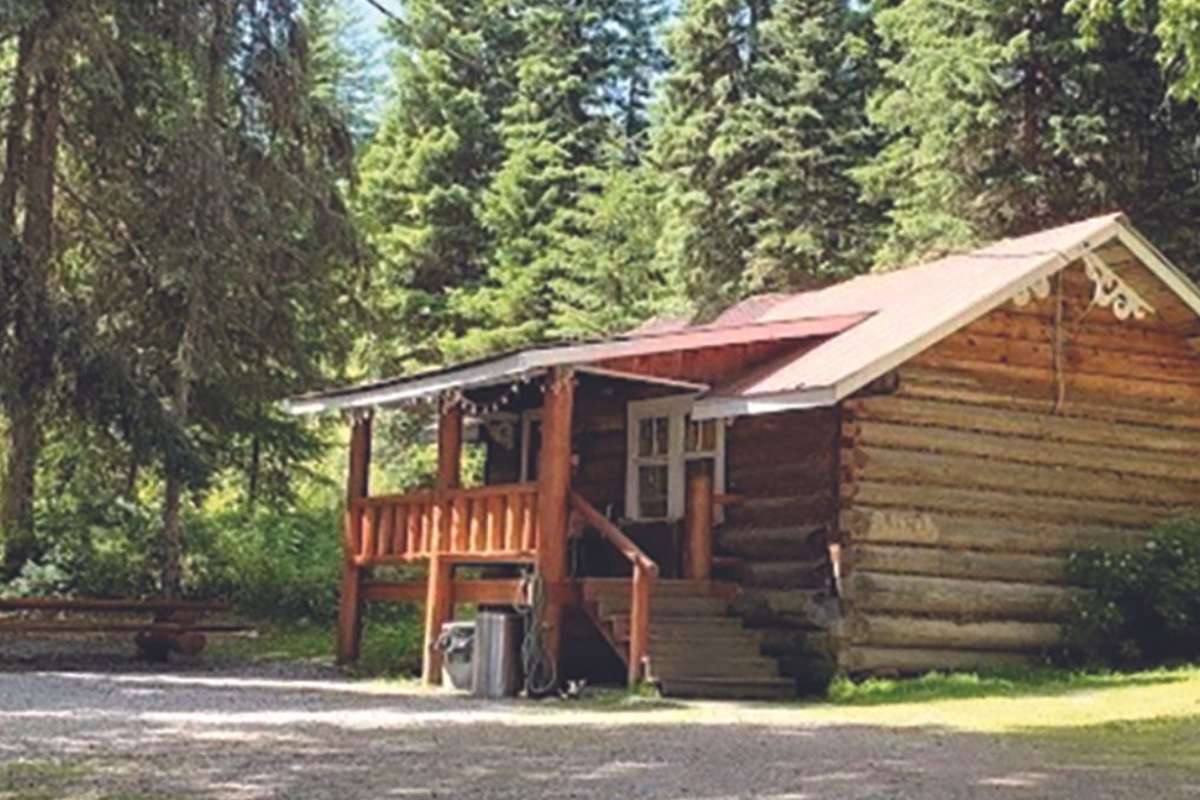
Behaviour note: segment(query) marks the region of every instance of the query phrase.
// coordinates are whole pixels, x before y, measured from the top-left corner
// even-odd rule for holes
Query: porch
[[[533,644],[556,672],[568,659],[577,663],[592,656],[570,650],[585,639],[608,649],[618,660],[630,687],[646,680],[669,684],[679,694],[710,694],[737,683],[740,696],[790,696],[795,683],[780,677],[776,663],[760,654],[761,639],[727,612],[737,585],[714,580],[713,529],[719,507],[737,499],[716,491],[716,459],[688,462],[682,520],[667,527],[679,533],[666,544],[639,544],[619,522],[611,502],[605,514],[584,492],[600,495],[580,465],[572,440],[580,381],[574,370],[558,367],[533,380],[511,406],[520,411],[537,411],[536,442],[526,426],[520,448],[528,460],[518,472],[533,479],[462,488],[465,409],[495,408],[496,388],[445,394],[438,398],[436,486],[408,494],[369,494],[369,476],[373,415],[368,411],[353,413],[337,656],[345,663],[357,659],[364,609],[373,602],[424,603],[423,681],[431,686],[441,681],[441,654],[433,647],[443,626],[461,605],[521,607],[536,628]],[[637,385],[637,395],[678,395],[685,389],[631,376],[591,376],[583,384],[594,393],[580,399],[625,417],[625,395],[612,384]],[[423,578],[387,582],[372,577],[379,567],[423,565]],[[581,566],[579,554],[584,548],[608,553]],[[489,479],[505,471],[490,467]]]

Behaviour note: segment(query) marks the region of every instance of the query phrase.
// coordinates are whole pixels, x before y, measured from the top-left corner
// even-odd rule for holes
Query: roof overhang
[[[395,380],[305,395],[284,401],[284,410],[296,415],[397,405],[453,390],[470,390],[535,378],[552,368],[568,366],[598,372],[590,363],[667,353],[737,345],[769,340],[785,340],[834,335],[854,326],[867,317],[863,313],[816,318],[766,322],[733,327],[711,326],[603,341],[536,348]],[[641,381],[677,385],[689,391],[705,391],[706,385],[629,373],[621,374]]]

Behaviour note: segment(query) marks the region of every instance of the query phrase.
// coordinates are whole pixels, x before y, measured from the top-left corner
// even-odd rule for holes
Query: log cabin
[[[1083,546],[1134,546],[1158,520],[1200,509],[1200,291],[1120,214],[1110,214],[889,273],[872,274],[816,291],[750,297],[706,324],[659,322],[605,341],[545,345],[388,381],[310,394],[287,401],[292,413],[342,412],[352,423],[338,653],[343,662],[356,659],[365,606],[381,602],[422,602],[425,610],[424,680],[439,681],[439,654],[430,645],[459,606],[535,606],[539,646],[557,676],[655,682],[666,695],[782,698],[823,686],[834,671],[860,675],[1026,664],[1055,646],[1074,591],[1064,575],[1065,554]],[[437,407],[437,484],[410,494],[372,493],[368,478],[374,414],[420,400]],[[460,462],[467,435],[487,451],[483,486],[463,488]],[[379,566],[424,564],[422,579],[397,582],[373,576]]]

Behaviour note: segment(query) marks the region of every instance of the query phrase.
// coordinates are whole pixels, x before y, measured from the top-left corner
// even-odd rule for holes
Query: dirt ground
[[[601,798],[680,800],[684,798],[761,798],[797,800],[873,798],[1200,798],[1200,777],[1172,771],[1074,764],[1023,739],[922,728],[889,728],[816,719],[805,706],[722,703],[660,703],[631,709],[586,701],[488,702],[424,691],[405,685],[347,681],[326,670],[299,667],[173,666],[153,670],[118,659],[89,670],[87,664],[0,660],[0,799],[213,797],[217,798]]]

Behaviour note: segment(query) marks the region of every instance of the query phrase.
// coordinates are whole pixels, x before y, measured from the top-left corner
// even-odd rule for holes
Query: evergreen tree
[[[358,219],[379,260],[373,304],[379,322],[373,346],[375,368],[385,372],[446,361],[445,344],[454,342],[467,327],[460,310],[451,303],[452,292],[469,297],[485,275],[492,240],[482,221],[483,196],[504,157],[499,128],[500,115],[512,96],[515,33],[506,8],[495,0],[410,0],[403,22],[388,27],[396,48],[389,100],[379,129],[360,161],[360,187],[355,200]]]
[[[1160,48],[1154,36],[1114,24],[1098,25],[1089,48],[1080,46],[1077,19],[1065,12],[1062,0],[1029,0],[1000,4],[982,0],[948,3],[938,0],[909,0],[878,14],[878,29],[892,55],[884,67],[885,83],[871,103],[871,116],[888,138],[888,144],[859,174],[868,195],[891,204],[885,242],[876,259],[883,265],[903,263],[937,251],[967,247],[979,241],[1028,232],[1121,207],[1177,258],[1194,252],[1196,241],[1190,225],[1199,209],[1196,107],[1164,101],[1169,83],[1155,65]]]
[[[504,112],[501,127],[505,157],[487,193],[484,218],[495,241],[486,284],[473,294],[459,293],[459,306],[474,324],[469,336],[457,343],[455,357],[513,348],[546,338],[558,292],[571,273],[565,244],[581,234],[580,204],[593,170],[601,165],[607,144],[613,140],[613,127],[603,103],[611,60],[600,43],[605,41],[607,18],[594,8],[593,0],[529,0],[520,7],[522,49],[516,64],[516,90],[511,104]]]
[[[679,282],[677,273],[662,266],[656,258],[656,244],[661,229],[660,210],[662,188],[658,173],[647,165],[631,167],[616,159],[608,168],[592,172],[597,186],[583,195],[580,204],[580,231],[563,244],[563,256],[571,272],[556,284],[550,335],[556,338],[595,338],[627,331],[650,318],[663,315],[683,316],[687,311],[685,289]]]
[[[870,227],[871,210],[860,207],[848,171],[863,160],[869,141],[861,111],[863,68],[850,47],[858,13],[840,0],[693,0],[686,5],[668,48],[675,64],[665,83],[661,121],[656,134],[656,155],[668,178],[665,230],[661,242],[661,255],[683,273],[691,295],[705,311],[714,309],[752,291],[795,287],[857,269]]]
[[[362,30],[363,18],[344,0],[303,0],[300,16],[306,41],[306,72],[310,81],[310,98],[345,121],[357,140],[365,140],[374,129],[375,97],[381,88],[374,74],[375,60],[374,47],[367,40]]]
[[[661,32],[670,10],[665,0],[613,0],[610,49],[612,61],[608,102],[613,106],[615,118],[625,142],[625,157],[631,162],[636,162],[647,145],[646,134],[649,123],[649,107],[657,78],[669,65],[661,42]]]

